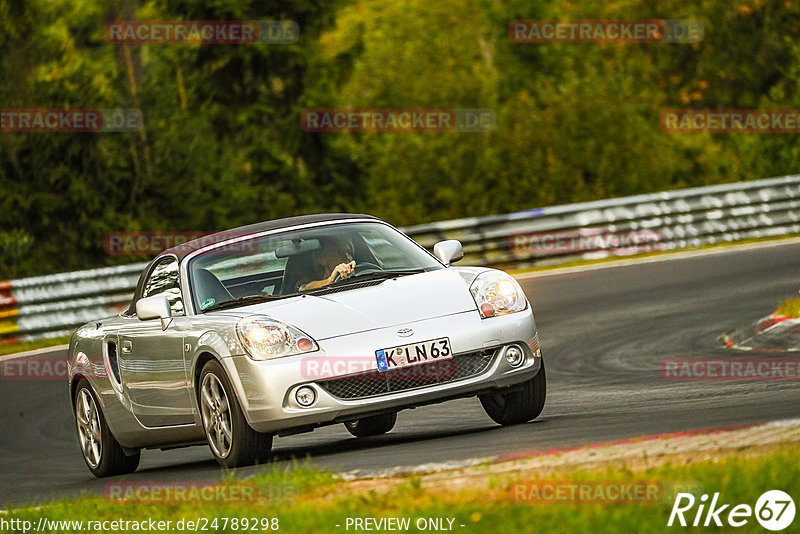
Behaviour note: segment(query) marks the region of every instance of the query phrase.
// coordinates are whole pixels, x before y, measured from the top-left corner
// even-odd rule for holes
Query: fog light
[[[298,388],[295,394],[296,400],[299,405],[303,407],[308,407],[312,405],[316,400],[316,393],[314,389],[308,386],[303,386]]]
[[[518,367],[523,363],[525,358],[522,350],[516,346],[511,346],[506,350],[505,355],[507,362],[513,367]]]

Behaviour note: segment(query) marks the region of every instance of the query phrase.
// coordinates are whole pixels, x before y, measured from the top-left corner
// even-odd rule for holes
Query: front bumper
[[[317,352],[265,361],[255,361],[244,355],[223,358],[222,362],[227,368],[246,418],[251,426],[259,432],[288,434],[319,426],[441,401],[454,398],[471,396],[523,382],[535,376],[541,366],[541,357],[531,308],[519,313],[481,320],[477,310],[318,341],[320,348]],[[365,372],[375,377],[377,367],[375,351],[382,348],[435,339],[449,337],[457,372],[438,382],[399,382],[385,390],[359,388],[358,398],[348,398],[341,388],[332,388],[330,379],[358,375]],[[316,401],[309,407],[300,407],[295,398],[296,389],[304,386],[311,387],[316,394]],[[525,355],[524,363],[514,368],[504,357],[511,344],[519,347]],[[411,328],[415,331],[412,337],[399,338],[396,331],[401,327]],[[318,371],[322,369],[337,370],[336,378]],[[484,362],[474,367],[468,359]]]

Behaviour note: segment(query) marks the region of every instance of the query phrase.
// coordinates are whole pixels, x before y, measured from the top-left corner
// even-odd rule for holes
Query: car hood
[[[470,279],[455,269],[442,269],[433,271],[386,280],[376,285],[328,294],[301,296],[228,310],[223,310],[206,314],[213,316],[225,315],[239,318],[254,315],[265,315],[296,327],[318,340],[459,313],[477,310],[466,281]]]

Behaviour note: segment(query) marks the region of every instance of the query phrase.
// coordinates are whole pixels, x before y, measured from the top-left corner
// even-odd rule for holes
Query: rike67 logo
[[[771,531],[782,531],[792,524],[796,512],[794,500],[786,493],[780,490],[768,490],[760,496],[753,507],[748,504],[731,505],[721,501],[719,492],[714,493],[709,503],[709,495],[704,494],[697,500],[693,494],[687,493],[678,493],[672,508],[667,525],[702,527],[714,526],[721,527],[725,525],[736,528],[741,527],[749,523],[754,516],[757,522],[764,528]]]

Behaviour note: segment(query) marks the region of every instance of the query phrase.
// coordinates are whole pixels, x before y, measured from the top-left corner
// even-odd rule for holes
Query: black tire
[[[540,369],[536,376],[524,383],[521,389],[517,389],[504,393],[481,395],[479,399],[486,413],[497,423],[503,425],[521,424],[532,420],[539,416],[544,406],[546,397],[546,378],[544,361],[542,360]]]
[[[395,425],[397,418],[397,412],[393,413],[368,417],[344,423],[348,431],[355,437],[364,437],[380,435],[389,432]]]
[[[73,414],[75,418],[81,452],[87,466],[94,476],[100,478],[131,473],[137,469],[140,461],[140,450],[128,456],[119,443],[111,433],[97,398],[91,387],[86,379],[81,379],[78,383],[73,400]]]
[[[255,431],[247,422],[232,386],[222,366],[214,359],[205,364],[201,372],[198,390],[198,399],[204,431],[211,451],[218,463],[225,468],[236,468],[269,461],[272,444],[272,435]],[[222,405],[217,406],[218,411],[214,410],[209,403],[204,403],[204,384],[213,387],[214,381],[220,387],[219,391],[227,402],[228,408],[226,412]],[[224,431],[225,425],[231,434],[229,438]]]

